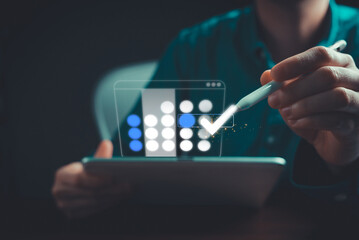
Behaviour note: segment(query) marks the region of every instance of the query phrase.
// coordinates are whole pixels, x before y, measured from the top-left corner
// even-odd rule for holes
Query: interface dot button
[[[138,127],[140,125],[141,121],[140,117],[138,115],[134,114],[130,115],[127,118],[127,122],[129,126],[134,127]]]
[[[186,152],[190,151],[193,147],[193,145],[191,141],[187,140],[183,140],[180,144],[180,146],[181,150]]]
[[[175,120],[174,119],[171,115],[164,115],[161,119],[161,121],[162,125],[166,127],[170,127],[170,126],[174,125]]]
[[[188,128],[184,128],[180,130],[180,134],[181,138],[185,139],[189,139],[193,136],[193,132],[192,129]]]
[[[213,120],[210,116],[206,115],[203,115],[199,117],[198,120],[199,125],[202,125],[200,124],[203,118],[208,120],[209,122],[213,122]]]
[[[198,132],[198,137],[202,139],[207,139],[211,136],[209,132],[208,131],[204,129],[200,129]]]
[[[142,135],[142,133],[140,129],[136,128],[131,128],[128,132],[129,137],[132,139],[139,139]]]
[[[184,113],[188,113],[192,111],[193,109],[193,104],[192,102],[188,100],[185,100],[181,102],[179,106],[180,110]]]
[[[169,101],[166,101],[161,104],[161,109],[163,113],[169,114],[173,112],[174,111],[174,107],[173,103]]]
[[[199,104],[199,107],[200,111],[206,113],[211,111],[213,107],[213,105],[211,101],[207,99],[204,99],[206,100],[202,100]]]
[[[156,117],[154,115],[150,114],[148,115],[144,118],[144,120],[145,124],[150,127],[152,127],[156,126],[158,121]]]
[[[148,128],[147,130],[146,128],[145,135],[148,139],[156,139],[158,136],[158,131],[154,128]]]
[[[175,145],[173,141],[169,140],[166,140],[162,143],[162,147],[165,151],[169,152],[174,150],[175,149]]]
[[[206,140],[201,140],[198,144],[198,148],[200,151],[205,152],[209,150],[211,146],[210,142]]]
[[[179,119],[179,123],[181,127],[185,128],[189,128],[193,126],[195,122],[195,119],[193,115],[191,114],[182,114]]]
[[[174,138],[175,134],[174,130],[171,128],[164,128],[161,133],[163,138],[166,139],[170,139]]]
[[[141,150],[142,150],[143,146],[141,142],[137,140],[134,140],[130,142],[129,146],[131,150],[137,152]]]
[[[148,151],[152,151],[152,152],[156,151],[159,147],[159,145],[157,141],[153,140],[149,140],[146,144],[146,147]]]

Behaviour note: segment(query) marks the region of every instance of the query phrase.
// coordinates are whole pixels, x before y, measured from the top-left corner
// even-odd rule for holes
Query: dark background
[[[55,170],[66,163],[77,161],[94,150],[99,140],[92,113],[91,103],[93,90],[98,80],[106,73],[124,64],[159,58],[167,45],[180,29],[187,27],[213,16],[246,5],[250,0],[229,0],[221,1],[209,0],[175,1],[169,0],[67,1],[54,0],[50,1],[40,0],[36,1],[16,0],[0,3],[0,151],[2,198],[12,203],[12,207],[19,212],[26,212],[30,208],[36,212],[30,202],[39,199],[51,199],[50,191]],[[352,4],[348,1],[337,2],[359,6],[359,3]]]

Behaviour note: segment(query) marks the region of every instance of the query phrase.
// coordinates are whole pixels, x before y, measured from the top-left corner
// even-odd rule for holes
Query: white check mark
[[[212,135],[214,135],[230,118],[238,109],[236,105],[231,105],[213,124],[205,118],[202,118],[200,122],[200,123],[203,127],[205,129]]]

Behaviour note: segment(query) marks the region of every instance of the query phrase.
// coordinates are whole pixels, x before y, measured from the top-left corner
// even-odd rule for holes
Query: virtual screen
[[[213,136],[200,126],[199,122],[202,118],[206,118],[211,122],[215,121],[224,110],[225,86],[223,82],[219,81],[132,81],[118,81],[114,86],[121,154],[127,156],[166,157],[193,156],[220,156],[222,148],[222,128]],[[223,128],[229,128],[233,126],[233,119],[227,122]]]

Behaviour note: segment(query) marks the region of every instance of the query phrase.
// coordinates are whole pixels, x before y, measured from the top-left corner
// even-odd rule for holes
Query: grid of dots
[[[171,128],[175,123],[175,119],[170,115],[174,110],[174,104],[169,101],[165,101],[160,106],[161,110],[164,115],[159,119],[156,116],[149,114],[144,117],[144,123],[147,127],[147,128],[144,134],[149,140],[146,142],[145,146],[147,150],[153,152],[157,151],[160,147],[165,151],[169,152],[175,150],[175,131]],[[188,100],[185,100],[180,103],[179,108],[182,113],[179,117],[178,121],[179,125],[182,129],[180,130],[179,134],[182,139],[179,146],[182,151],[188,152],[192,150],[194,145],[191,139],[194,134],[192,128],[196,121],[195,116],[191,113],[195,107],[192,102]],[[127,122],[130,127],[128,134],[131,140],[129,146],[132,151],[137,152],[143,150],[143,143],[139,140],[142,136],[142,131],[138,128],[141,123],[140,117],[135,114],[127,116]],[[208,140],[211,135],[204,129],[199,129],[197,133],[198,136],[201,140],[196,144],[199,151],[206,152],[211,148],[211,144]],[[198,122],[202,118],[212,119],[209,116],[205,114],[211,111],[213,107],[212,101],[206,99],[199,101],[198,108],[204,115],[199,116]],[[159,133],[155,127],[160,123],[163,128]],[[164,140],[161,144],[157,139],[160,133]]]
[[[178,121],[179,125],[182,129],[180,130],[179,134],[182,139],[179,146],[182,151],[187,152],[192,150],[194,145],[191,139],[194,134],[192,128],[196,121],[195,116],[191,113],[194,107],[193,103],[189,100],[185,100],[180,103],[179,108],[182,113],[179,117]],[[197,133],[198,136],[201,140],[198,142],[197,147],[201,152],[206,152],[211,149],[211,144],[208,140],[211,136],[207,130],[203,129],[199,129]],[[196,120],[199,121],[203,118],[207,118],[211,122],[212,118],[205,114],[209,112],[213,109],[213,103],[207,99],[203,99],[198,103],[198,108],[203,115],[202,115]],[[209,86],[215,86],[214,83],[209,83]]]
[[[171,115],[175,108],[173,103],[169,101],[163,101],[160,106],[161,111],[164,115],[158,118],[151,114],[145,116],[144,120],[144,124],[148,127],[145,132],[145,136],[150,140],[146,142],[146,149],[151,152],[154,152],[160,149],[160,147],[167,152],[172,152],[175,148],[175,142],[174,140],[175,136],[175,132],[172,128],[175,124],[175,118]],[[164,139],[162,143],[157,139],[160,133],[163,139]],[[158,126],[164,127],[160,132],[154,127]]]
[[[142,142],[139,140],[142,135],[142,131],[138,128],[139,124],[140,126],[141,120],[139,116],[135,114],[132,114],[127,117],[127,122],[130,127],[131,127],[128,132],[128,134],[131,140],[129,144],[130,149],[135,152],[138,152],[142,150],[143,146]]]

